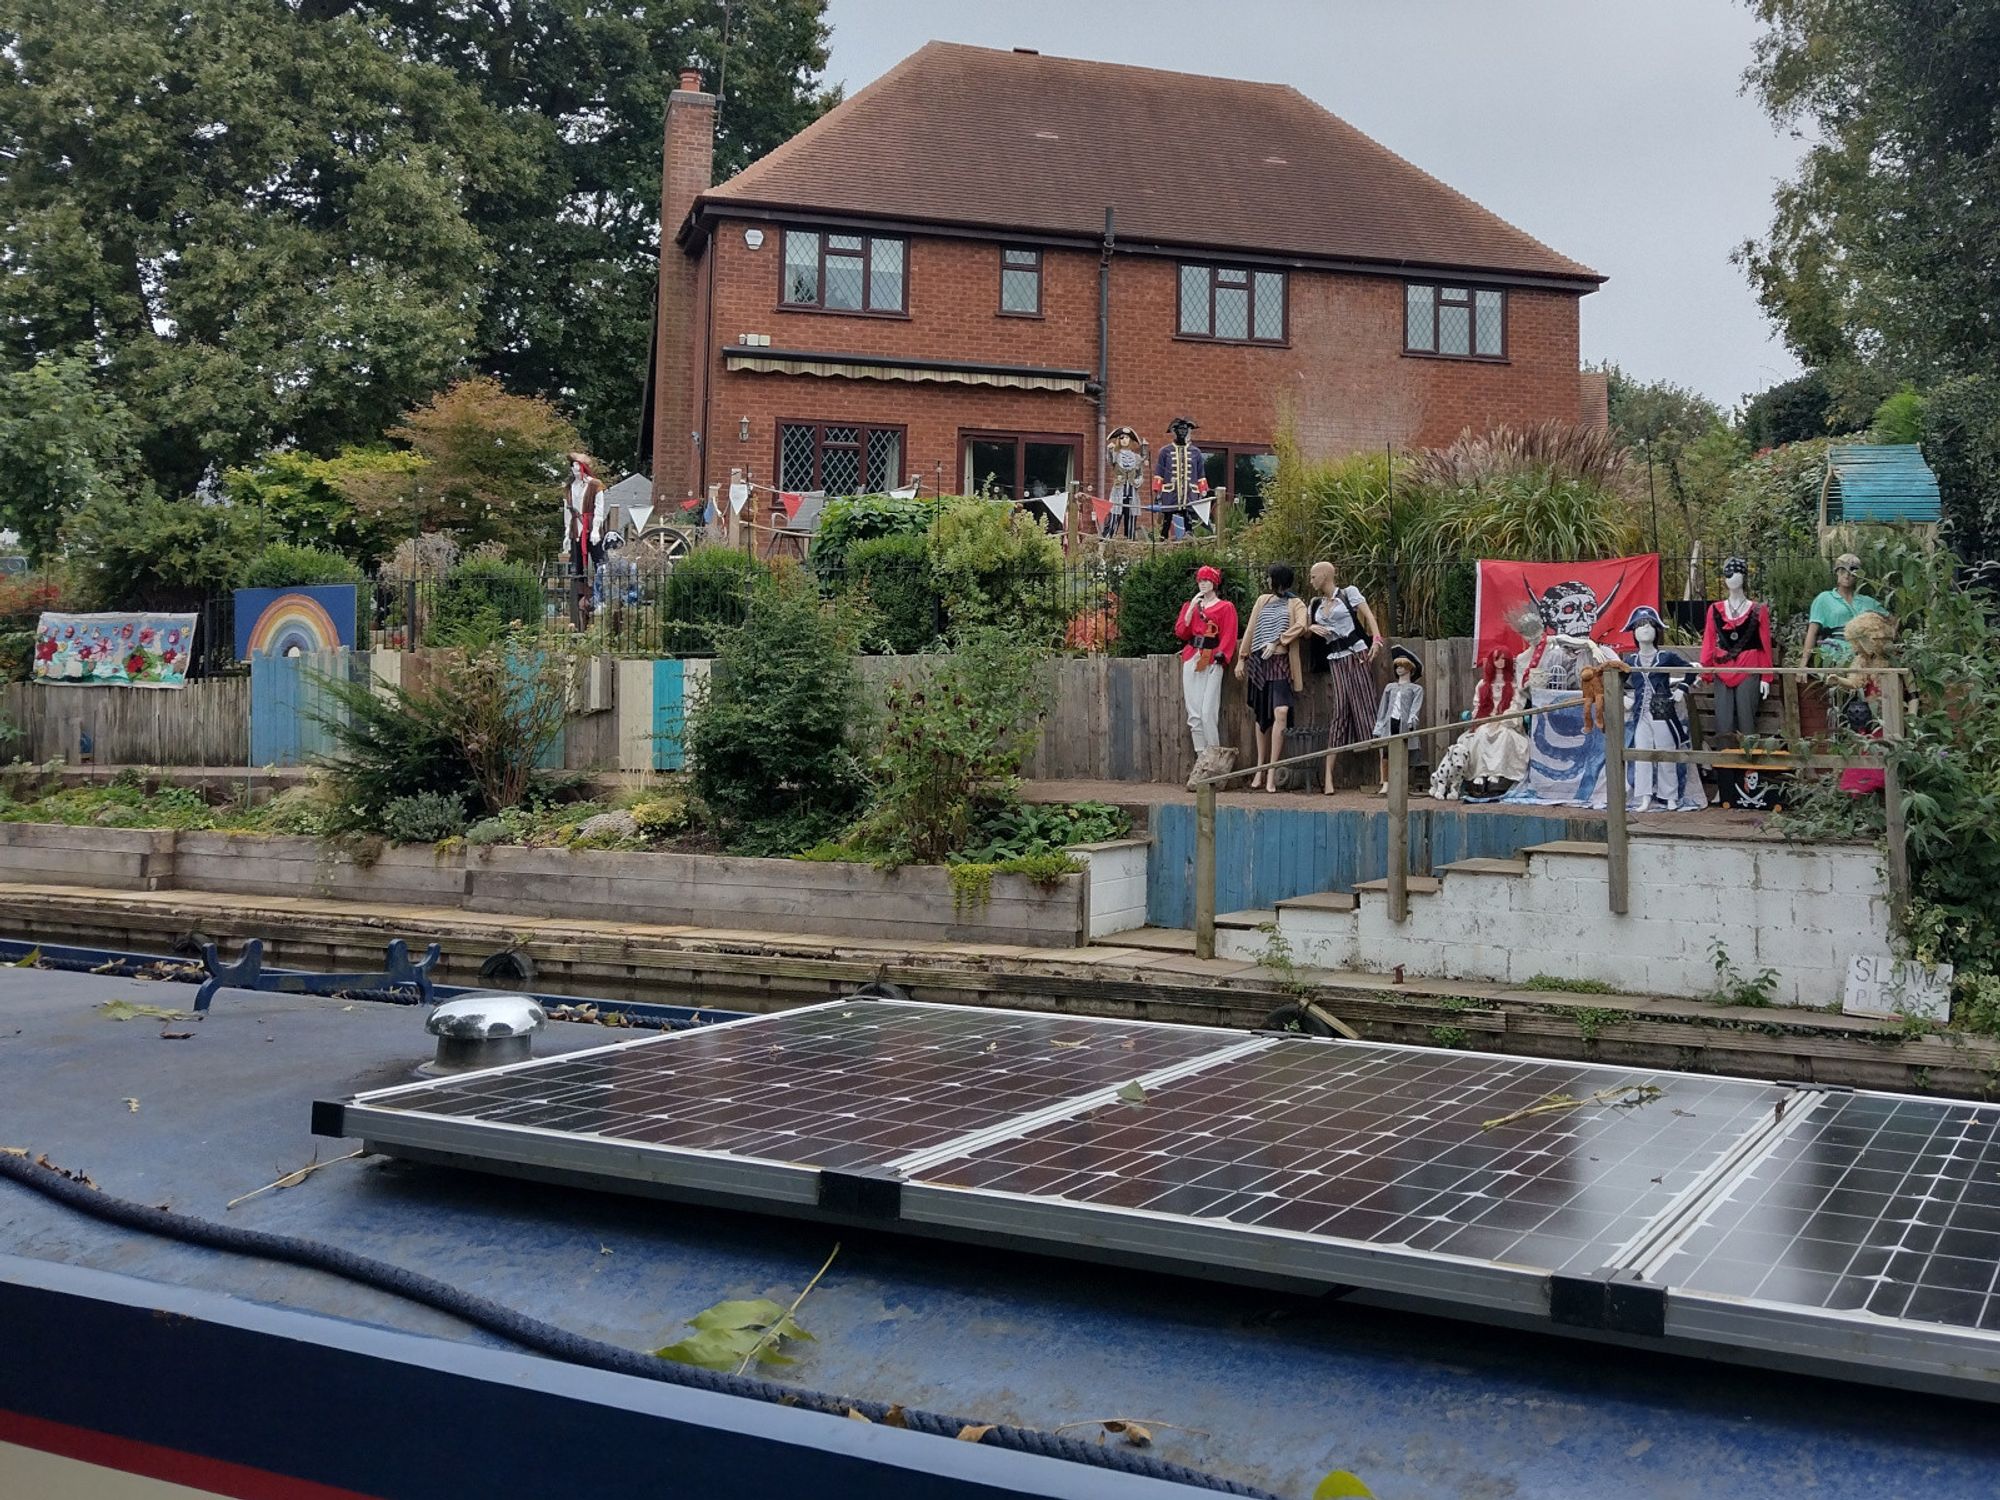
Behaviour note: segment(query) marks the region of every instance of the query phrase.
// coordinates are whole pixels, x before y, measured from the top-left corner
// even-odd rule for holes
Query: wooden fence
[[[250,681],[246,676],[194,681],[179,689],[50,686],[31,683],[9,683],[0,688],[0,718],[14,733],[0,748],[0,757],[38,762],[61,759],[74,766],[87,758],[96,764],[231,767],[247,764]]]

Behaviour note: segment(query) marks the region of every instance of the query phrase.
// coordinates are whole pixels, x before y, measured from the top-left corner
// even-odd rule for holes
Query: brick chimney
[[[653,495],[656,504],[674,504],[696,491],[701,470],[695,430],[700,421],[700,385],[708,378],[698,295],[700,262],[676,244],[676,237],[698,195],[712,186],[716,96],[704,91],[701,72],[684,68],[667,102],[664,133],[658,302],[659,328],[655,376]]]

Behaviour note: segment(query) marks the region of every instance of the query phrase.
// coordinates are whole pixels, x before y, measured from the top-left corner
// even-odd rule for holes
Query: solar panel
[[[771,1207],[997,1244],[1304,1287],[1351,1286],[1438,1306],[1947,1389],[2000,1394],[2000,1108],[1671,1073],[1397,1046],[868,999],[839,1002],[317,1105],[313,1128],[400,1154],[707,1202]]]

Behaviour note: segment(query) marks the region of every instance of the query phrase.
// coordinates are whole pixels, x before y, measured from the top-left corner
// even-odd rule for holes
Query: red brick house
[[[915,478],[951,493],[988,480],[1017,495],[1074,480],[1102,493],[1103,432],[1130,424],[1157,448],[1176,414],[1192,417],[1214,481],[1248,497],[1285,413],[1312,452],[1429,445],[1500,423],[1603,420],[1602,383],[1578,372],[1578,303],[1603,280],[1382,147],[1289,87],[932,42],[725,184],[711,186],[714,98],[687,72],[667,106],[659,315],[651,418],[656,497],[675,501],[746,469],[760,482],[840,493]]]

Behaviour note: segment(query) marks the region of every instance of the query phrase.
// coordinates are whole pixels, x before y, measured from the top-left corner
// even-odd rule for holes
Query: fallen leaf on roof
[[[1373,1500],[1373,1491],[1355,1475],[1348,1471],[1338,1470],[1330,1473],[1323,1478],[1313,1492],[1313,1500]]]
[[[140,1103],[139,1099],[132,1097],[128,1097],[123,1100],[128,1109],[128,1112],[135,1113],[139,1112],[140,1108]]]
[[[163,1040],[174,1040],[189,1039],[193,1037],[194,1033],[190,1031],[163,1031],[160,1035]]]
[[[956,1435],[956,1440],[978,1443],[998,1424],[964,1425]]]
[[[1142,1424],[1125,1419],[1110,1419],[1103,1422],[1103,1427],[1106,1432],[1115,1435],[1122,1435],[1130,1445],[1138,1447],[1150,1446],[1152,1435],[1149,1429]]]
[[[856,1408],[850,1407],[846,1409],[846,1415],[849,1419],[858,1421],[865,1424],[870,1423],[870,1419]]]
[[[1117,1090],[1116,1099],[1134,1106],[1146,1105],[1148,1097],[1143,1086],[1135,1079]]]
[[[38,945],[18,960],[12,962],[10,966],[20,968],[33,968],[38,967],[41,961],[41,950]]]
[[[108,1019],[116,1021],[128,1021],[135,1018],[148,1017],[169,1021],[179,1021],[192,1019],[182,1012],[166,1007],[120,999],[102,1002],[94,1008]]]
[[[1080,1040],[1052,1040],[1051,1046],[1058,1049],[1077,1049],[1085,1047],[1086,1043]]]
[[[30,1154],[27,1148],[9,1147],[0,1147],[0,1155],[4,1155],[25,1158]]]
[[[310,1174],[340,1162],[353,1159],[365,1154],[360,1147],[353,1151],[323,1162],[318,1161],[316,1148],[313,1159],[305,1166],[287,1174],[272,1182],[228,1202],[225,1206],[225,1211],[232,1209],[243,1202],[267,1192],[295,1187],[304,1181]]]
[[[904,1407],[900,1404],[893,1404],[887,1410],[882,1420],[882,1425],[897,1428],[907,1428],[907,1420]]]

